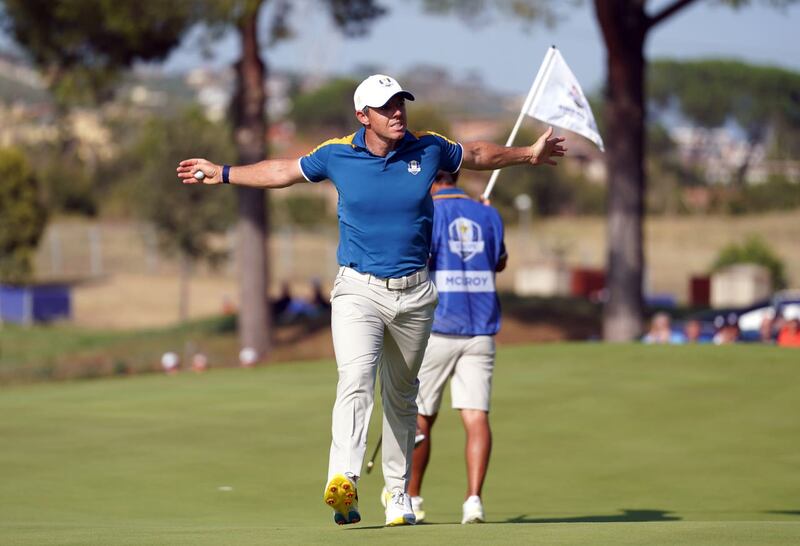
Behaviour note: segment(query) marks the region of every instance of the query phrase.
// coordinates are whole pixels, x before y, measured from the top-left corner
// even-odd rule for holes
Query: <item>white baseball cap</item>
[[[393,78],[389,76],[381,74],[375,74],[367,78],[359,84],[354,93],[354,105],[356,111],[361,111],[367,106],[376,108],[384,105],[395,95],[400,94],[405,98],[412,101],[416,99],[410,92],[403,90],[399,83]]]

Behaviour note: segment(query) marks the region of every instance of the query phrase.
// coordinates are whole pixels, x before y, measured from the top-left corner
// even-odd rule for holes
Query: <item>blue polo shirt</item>
[[[500,326],[500,308],[495,285],[495,273],[497,265],[506,254],[503,223],[497,211],[493,208],[472,200],[459,188],[446,188],[436,193],[433,198],[435,208],[433,238],[431,250],[431,270],[439,295],[439,303],[435,311],[432,331],[439,334],[470,336],[496,334]]]
[[[302,175],[311,182],[319,182],[327,178],[332,181],[338,192],[338,212],[340,239],[337,254],[338,264],[382,278],[402,277],[422,268],[427,264],[430,249],[433,217],[433,203],[429,191],[438,169],[454,172],[459,169],[463,154],[461,145],[433,132],[406,133],[396,148],[385,157],[376,156],[368,151],[365,141],[365,130],[363,126],[359,131],[346,137],[326,141],[300,160]]]

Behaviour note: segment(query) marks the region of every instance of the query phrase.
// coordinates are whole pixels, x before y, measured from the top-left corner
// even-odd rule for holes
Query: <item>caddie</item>
[[[488,466],[492,443],[489,415],[491,390],[495,356],[494,336],[500,328],[500,307],[495,285],[495,274],[505,269],[508,257],[505,246],[503,223],[496,209],[472,199],[456,185],[458,176],[441,170],[437,175],[431,190],[434,202],[434,224],[430,263],[431,272],[440,297],[430,337],[419,374],[418,416],[417,421],[418,434],[425,436],[414,451],[411,477],[408,491],[417,521],[425,519],[421,489],[431,450],[432,429],[438,415],[446,384],[450,382],[452,406],[459,411],[466,434],[466,455],[467,484],[461,523],[477,523],[485,521],[481,494]]]
[[[273,159],[242,166],[219,165],[202,158],[182,160],[176,170],[183,183],[234,184],[263,188],[282,188],[304,181],[315,183],[330,179],[338,193],[339,244],[337,257],[340,268],[331,293],[333,341],[339,378],[333,412],[328,474],[322,500],[334,510],[334,521],[341,525],[361,521],[356,489],[366,450],[368,424],[373,405],[376,374],[381,374],[383,410],[383,472],[390,497],[385,513],[387,526],[415,524],[415,518],[407,491],[416,426],[418,382],[417,376],[430,332],[438,296],[427,269],[433,219],[433,202],[429,192],[438,169],[456,173],[460,168],[487,170],[518,164],[555,165],[554,159],[564,155],[563,138],[553,136],[550,128],[531,146],[505,147],[489,142],[457,143],[432,132],[412,132],[407,129],[406,102],[415,98],[390,76],[376,74],[362,81],[354,92],[355,115],[362,127],[351,135],[326,141],[300,159]]]

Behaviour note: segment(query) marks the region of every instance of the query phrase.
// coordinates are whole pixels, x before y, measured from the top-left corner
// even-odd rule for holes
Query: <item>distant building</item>
[[[223,69],[203,67],[192,70],[186,74],[185,81],[186,85],[194,91],[196,101],[200,104],[209,120],[216,122],[222,121],[227,115],[235,84],[235,75],[232,68]],[[285,117],[291,107],[291,100],[289,96],[290,84],[290,79],[287,75],[279,73],[271,73],[265,82],[267,115],[270,120],[276,120]]]
[[[707,182],[714,184],[727,184],[734,180],[742,168],[746,167],[744,182],[750,184],[764,183],[771,175],[781,175],[800,183],[800,161],[779,161],[767,159],[765,146],[761,143],[752,145],[728,128],[709,129],[697,127],[677,127],[671,130],[670,135],[677,145],[680,159],[686,166],[699,167],[704,171]]]

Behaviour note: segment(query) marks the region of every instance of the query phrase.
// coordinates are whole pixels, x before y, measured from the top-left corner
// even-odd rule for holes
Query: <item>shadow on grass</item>
[[[531,518],[526,515],[522,515],[503,521],[490,521],[486,524],[508,523],[519,524],[575,523],[598,523],[653,522],[676,521],[682,520],[682,518],[672,515],[670,511],[641,509],[637,510],[623,509],[622,513],[613,515],[593,515],[557,518]],[[346,526],[347,530],[352,531],[382,529],[385,527],[377,524],[377,526],[360,526],[356,527]],[[419,524],[419,526],[444,525],[457,525],[459,521],[447,522],[432,522],[426,521]],[[772,513],[800,514],[800,512],[786,511],[772,511]]]
[[[800,510],[768,510],[770,511],[766,511],[764,512],[770,514],[789,515],[800,516]]]
[[[381,525],[375,525],[371,526],[359,526],[355,527],[351,526],[345,526],[345,530],[351,531],[366,530],[382,529],[387,528],[387,526]],[[440,525],[450,525],[459,524],[459,521],[449,522],[436,522],[424,521],[414,525],[417,527],[424,527]]]
[[[672,515],[667,511],[641,509],[637,510],[623,509],[622,513],[614,515],[594,515],[558,518],[531,518],[526,515],[521,515],[507,520],[507,523],[523,523],[527,524],[538,523],[602,523],[625,522],[650,522],[673,521],[681,520],[682,518]]]

